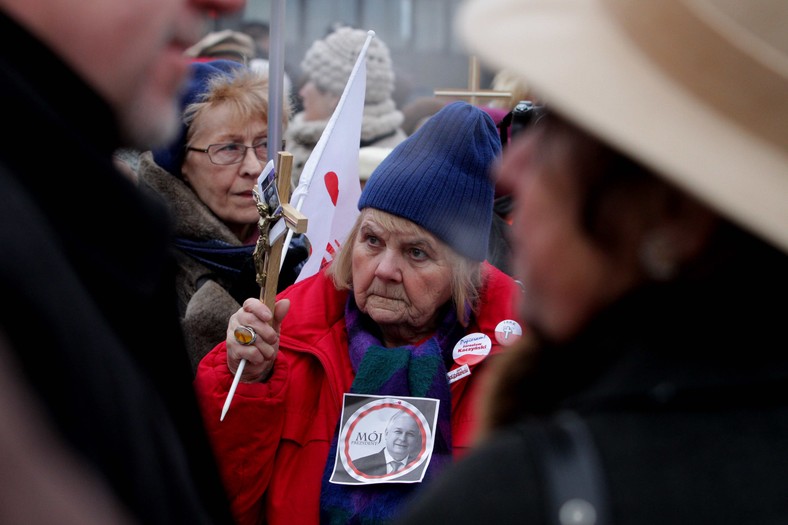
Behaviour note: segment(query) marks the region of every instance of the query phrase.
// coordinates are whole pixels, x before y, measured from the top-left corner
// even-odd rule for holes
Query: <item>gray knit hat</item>
[[[367,38],[367,31],[346,27],[340,27],[323,39],[315,41],[307,51],[301,65],[302,70],[317,87],[338,96],[342,94],[358,56]],[[367,71],[365,104],[376,104],[390,99],[394,90],[394,81],[395,77],[388,47],[376,36],[371,41],[366,54],[366,63]]]
[[[358,204],[359,209],[370,207],[407,219],[422,227],[450,246],[457,252],[473,260],[483,261],[486,257],[493,210],[494,188],[489,172],[501,149],[500,136],[492,118],[482,110],[465,102],[452,102],[428,119],[416,132],[393,149],[373,172],[365,186]]]

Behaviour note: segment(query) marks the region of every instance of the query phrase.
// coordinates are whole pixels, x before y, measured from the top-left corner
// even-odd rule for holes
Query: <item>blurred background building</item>
[[[469,58],[453,33],[452,21],[461,0],[285,0],[284,5],[284,61],[289,71],[297,76],[301,58],[314,40],[323,37],[337,23],[374,31],[389,47],[397,76],[398,90],[395,97],[399,107],[418,97],[431,96],[436,89],[467,87],[469,82]],[[268,22],[271,17],[271,0],[247,0],[246,11],[227,18],[217,19],[215,29],[238,29],[246,22],[254,20]],[[488,84],[493,75],[483,69],[480,73],[481,86]],[[298,78],[292,78],[293,82],[298,83]]]

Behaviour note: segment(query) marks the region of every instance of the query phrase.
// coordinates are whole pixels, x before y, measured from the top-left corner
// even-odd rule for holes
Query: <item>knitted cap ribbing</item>
[[[307,51],[301,65],[303,71],[316,86],[325,91],[338,95],[342,94],[360,52],[367,38],[367,31],[348,27],[341,27],[321,40],[316,40]],[[366,54],[366,87],[365,104],[376,104],[390,99],[394,89],[394,81],[395,77],[388,47],[376,36],[371,41]]]
[[[412,135],[393,149],[371,175],[365,186],[358,204],[359,209],[372,207],[412,221],[433,234],[459,253],[476,261],[483,261],[486,257],[493,210],[494,186],[490,176],[490,168],[502,149],[499,134],[491,117],[481,110],[465,102],[454,102],[446,106],[430,118]]]

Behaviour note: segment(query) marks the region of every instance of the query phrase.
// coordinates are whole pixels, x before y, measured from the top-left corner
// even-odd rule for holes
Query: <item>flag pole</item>
[[[362,60],[366,60],[367,51],[372,40],[376,35],[375,31],[369,30],[367,33],[367,37],[360,51],[344,90],[337,105],[324,130],[319,141],[311,153],[300,176],[298,186],[292,196],[297,198],[294,208],[300,212],[303,202],[306,198],[311,180],[314,175],[314,169],[309,169],[314,165],[310,162],[313,156],[321,157],[325,144],[325,139],[332,131],[338,116],[339,109],[343,107],[344,102],[348,95],[348,89],[356,74]],[[293,231],[289,229],[285,240],[280,262],[280,271],[283,266],[293,233]],[[305,173],[308,177],[304,177]]]
[[[284,36],[285,14],[285,0],[273,0],[271,4],[271,13],[269,25],[270,30],[269,61],[269,101],[268,124],[268,159],[276,159],[278,152],[285,149],[282,139],[282,127],[284,92]]]

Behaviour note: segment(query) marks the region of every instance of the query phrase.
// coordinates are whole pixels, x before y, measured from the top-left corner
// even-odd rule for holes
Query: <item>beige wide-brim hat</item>
[[[541,100],[591,133],[648,166],[742,226],[788,252],[788,0],[470,0],[461,6],[455,21],[456,29],[469,51],[490,67],[516,69],[533,88]]]

